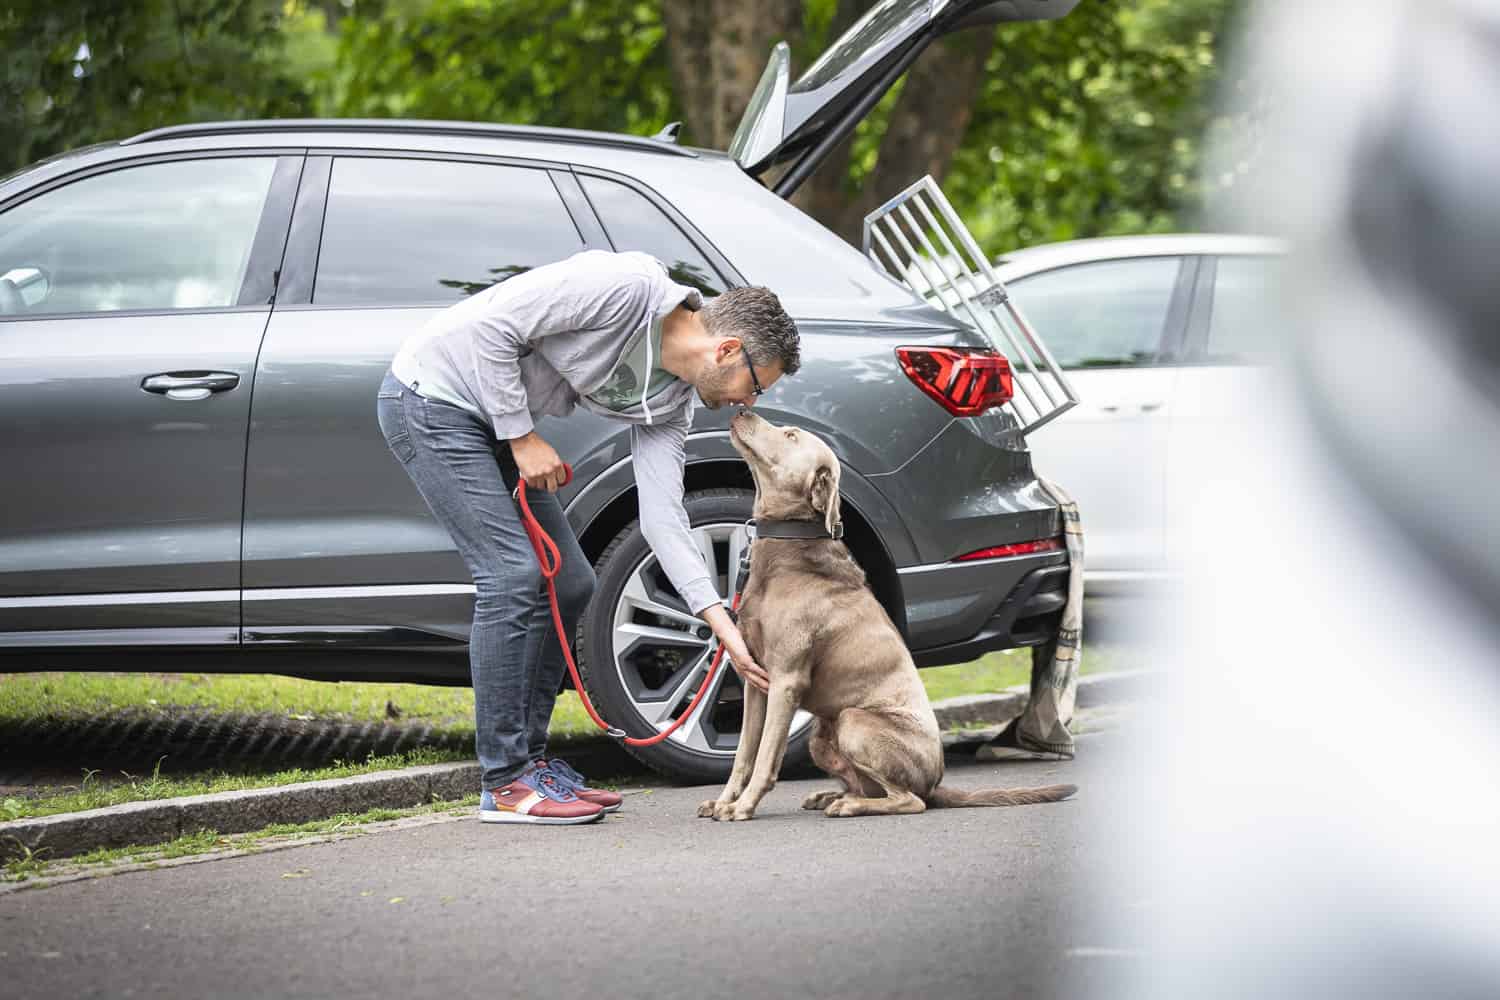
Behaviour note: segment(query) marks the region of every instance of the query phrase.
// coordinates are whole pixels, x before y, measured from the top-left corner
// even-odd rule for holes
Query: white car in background
[[[1272,349],[1278,268],[1286,247],[1276,240],[1238,235],[1185,234],[1087,239],[1038,246],[1003,255],[994,267],[1030,325],[1042,336],[1079,397],[1078,405],[1034,432],[1028,440],[1037,472],[1070,490],[1079,505],[1085,531],[1087,592],[1099,596],[1137,592],[1164,578],[1175,560],[1169,540],[1188,536],[1166,530],[1174,515],[1171,482],[1192,474],[1183,461],[1188,436],[1210,432],[1213,420],[1230,401],[1252,391],[1258,375],[1254,362]]]

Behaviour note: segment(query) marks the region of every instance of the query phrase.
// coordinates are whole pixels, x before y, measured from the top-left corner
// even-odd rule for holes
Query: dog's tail
[[[935,787],[923,798],[929,807],[938,808],[1027,805],[1061,801],[1073,795],[1078,787],[1069,783],[1026,788],[998,789],[984,789],[971,792],[940,786]]]

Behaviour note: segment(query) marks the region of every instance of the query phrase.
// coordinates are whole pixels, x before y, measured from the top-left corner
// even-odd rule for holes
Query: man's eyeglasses
[[[762,395],[765,391],[761,385],[752,363],[749,353],[742,348],[742,354],[749,370],[753,386],[753,394],[758,397]]]

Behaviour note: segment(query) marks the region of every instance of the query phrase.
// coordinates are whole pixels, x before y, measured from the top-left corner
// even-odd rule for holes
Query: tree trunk
[[[794,0],[663,0],[662,9],[667,33],[669,62],[692,144],[726,150],[775,43],[783,39],[794,45],[801,36],[802,2]]]

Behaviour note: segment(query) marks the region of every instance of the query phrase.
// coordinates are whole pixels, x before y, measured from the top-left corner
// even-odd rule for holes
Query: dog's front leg
[[[748,785],[732,804],[718,807],[714,818],[741,821],[752,819],[757,805],[775,784],[787,746],[791,722],[805,692],[805,684],[798,679],[779,677],[773,672],[767,703],[763,732]]]
[[[719,811],[726,811],[741,795],[751,775],[761,741],[767,706],[767,695],[751,684],[744,684],[741,733],[730,778],[718,798],[704,801],[698,808],[698,817],[720,818]]]

